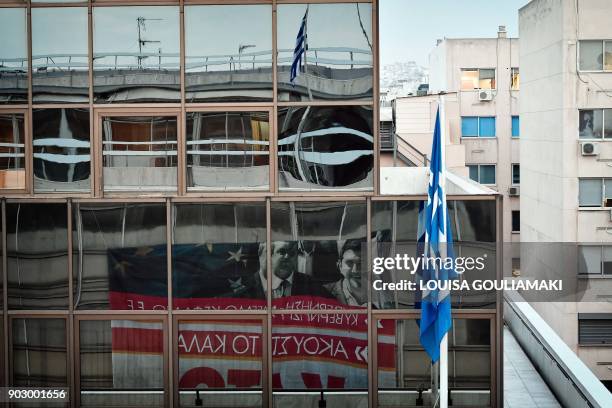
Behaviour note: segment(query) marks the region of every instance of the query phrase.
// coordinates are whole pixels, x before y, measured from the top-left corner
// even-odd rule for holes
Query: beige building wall
[[[521,237],[523,242],[612,243],[612,226],[610,209],[600,208],[580,209],[578,203],[578,177],[612,177],[612,140],[598,141],[599,156],[581,156],[578,134],[580,109],[597,108],[612,108],[612,72],[588,73],[578,71],[578,55],[579,39],[612,39],[612,0],[533,0],[519,11],[521,94],[520,116],[521,120]],[[561,303],[535,303],[534,307],[602,380],[612,380],[612,347],[580,346],[578,340],[578,313],[612,313],[609,295],[612,291],[612,279],[602,277],[588,279],[587,285],[609,294],[599,302]],[[545,265],[544,268],[555,268],[555,260],[532,253],[531,257],[522,256],[521,269],[527,273],[538,273],[529,269],[531,265]]]

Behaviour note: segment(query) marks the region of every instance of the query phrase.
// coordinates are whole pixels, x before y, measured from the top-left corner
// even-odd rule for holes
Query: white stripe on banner
[[[369,156],[373,154],[373,150],[350,150],[350,151],[327,153],[300,151],[299,155],[302,160],[312,163],[328,165],[339,165],[352,163],[359,158],[365,156]],[[296,152],[286,151],[278,152],[278,156],[294,156]]]
[[[373,142],[373,136],[364,132],[342,126],[337,127],[327,128],[300,133],[300,139],[311,137],[315,137],[338,134],[349,134],[357,136],[362,138],[370,142]],[[278,141],[278,146],[284,145],[293,144],[298,135],[296,134],[289,136],[284,138]]]

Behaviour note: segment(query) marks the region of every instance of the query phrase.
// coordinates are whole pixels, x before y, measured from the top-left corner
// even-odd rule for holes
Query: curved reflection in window
[[[185,64],[186,98],[187,102],[238,101],[272,101],[272,9],[270,5],[206,5],[204,6],[185,6]]]
[[[173,304],[176,309],[222,309],[229,308],[260,309],[265,308],[265,292],[260,283],[260,275],[264,272],[266,264],[266,210],[265,203],[248,203],[224,204],[175,204],[173,236]]]
[[[276,308],[299,309],[317,309],[362,308],[367,306],[367,273],[365,240],[366,234],[366,206],[364,202],[323,202],[319,203],[272,203],[271,214],[272,242],[271,254],[273,303]],[[267,273],[262,276],[264,286]]]
[[[66,309],[68,304],[67,209],[65,204],[52,204],[8,203],[6,207],[7,237],[7,254],[8,304],[10,309],[34,309],[38,310],[53,309]]]
[[[103,118],[102,125],[103,147],[104,187],[105,191],[140,190],[171,191],[176,190],[177,180],[177,117],[118,116]]]
[[[25,189],[25,142],[24,115],[19,113],[7,113],[5,114],[0,114],[0,189],[14,189],[21,190]]]
[[[193,190],[202,189],[220,189],[224,190],[239,189],[260,190],[269,188],[269,137],[270,129],[268,112],[194,112],[187,115],[187,187]]]
[[[164,204],[90,204],[73,202],[73,269],[74,309],[150,310],[167,308],[167,261],[166,238],[166,209]]]
[[[368,191],[373,189],[373,147],[372,108],[365,106],[335,106],[333,107],[297,107],[279,108],[278,119],[278,157],[279,185],[281,189],[309,190],[334,189],[359,190]]]
[[[89,109],[33,109],[34,186],[35,192],[72,191],[90,191],[90,132]]]
[[[27,103],[28,81],[28,62],[27,29],[26,8],[0,8],[0,103]]]
[[[94,98],[96,103],[157,102],[179,101],[180,76],[179,69],[180,54],[179,41],[179,8],[174,6],[153,6],[139,7],[129,6],[127,7],[97,7],[93,8],[94,28]]]
[[[80,391],[80,406],[85,407],[119,406],[128,407],[164,407],[164,331],[162,322],[153,320],[142,321],[134,320],[79,320],[79,327]]]
[[[55,318],[14,318],[12,322],[12,349],[10,354],[12,358],[12,386],[25,387],[66,387],[68,383],[68,362],[66,331],[66,320]]]
[[[369,99],[373,97],[373,68],[372,5],[368,3],[353,3],[349,4],[282,4],[277,6],[278,82],[278,97],[279,101],[296,100]],[[301,44],[305,51],[299,61],[295,56],[296,44]],[[297,39],[300,32],[305,32],[306,46]],[[295,77],[292,81],[292,63],[295,67]]]
[[[496,211],[495,200],[467,200],[463,201],[449,200],[448,206],[453,242],[454,254],[456,258],[475,258],[482,257],[483,269],[472,268],[459,274],[459,279],[467,281],[471,287],[474,280],[496,279],[497,268],[496,261],[496,224],[495,217]],[[406,254],[410,257],[420,257],[417,245],[417,236],[419,229],[419,201],[378,201],[372,203],[372,258],[402,256]],[[380,290],[372,289],[372,300],[378,307],[386,309],[415,309],[416,291],[402,291]],[[495,308],[496,291],[474,290],[452,291],[451,298],[453,308]],[[373,276],[373,280],[379,280],[383,283],[392,282],[398,283],[404,280],[415,282],[419,276],[406,269],[386,269],[380,274]]]
[[[88,56],[88,12],[86,7],[75,7],[55,8],[32,8],[32,63],[33,99],[34,103],[73,102],[82,102],[87,103],[89,99]]]
[[[431,360],[420,343],[418,322],[412,319],[400,320],[385,319],[377,321],[377,345],[378,401],[380,407],[417,406],[435,406],[435,397],[431,391]],[[491,376],[491,319],[476,319],[454,318],[452,328],[448,336],[449,354],[449,399],[460,400],[461,406],[483,407],[490,406]],[[419,389],[422,393],[422,402],[418,404]],[[453,395],[458,388],[460,395]]]

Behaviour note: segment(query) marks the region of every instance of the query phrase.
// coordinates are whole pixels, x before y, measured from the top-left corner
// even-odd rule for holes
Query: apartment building
[[[527,276],[552,274],[565,268],[570,275],[564,277],[583,291],[574,293],[564,302],[534,302],[536,309],[601,380],[610,388],[612,380],[612,306],[609,301],[612,290],[612,199],[612,40],[612,27],[610,23],[612,4],[609,0],[533,0],[519,11],[521,92],[520,121],[521,144],[520,149],[522,178],[521,191],[521,272]],[[569,265],[559,265],[558,255],[561,244],[564,252],[573,251]]]

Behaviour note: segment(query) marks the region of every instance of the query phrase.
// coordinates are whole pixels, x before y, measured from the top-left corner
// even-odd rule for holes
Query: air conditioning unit
[[[520,188],[515,186],[511,187],[509,187],[508,191],[508,195],[511,196],[519,196],[520,194]]]
[[[489,101],[493,100],[494,95],[492,90],[480,90],[479,93],[479,100],[482,101]]]
[[[584,142],[580,144],[581,150],[581,154],[584,156],[593,156],[598,155],[598,144],[593,142]]]

